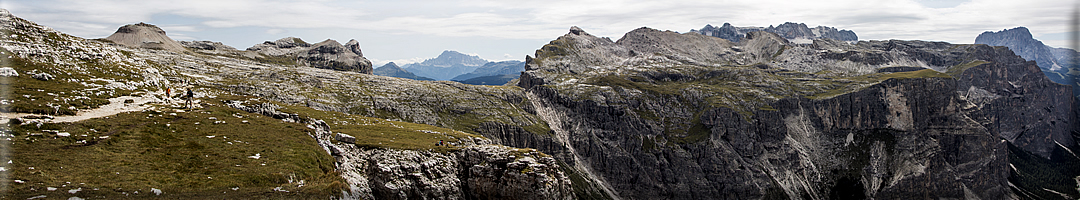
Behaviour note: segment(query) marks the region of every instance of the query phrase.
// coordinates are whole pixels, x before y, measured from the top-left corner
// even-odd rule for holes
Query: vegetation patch
[[[950,67],[948,69],[946,73],[951,76],[955,77],[960,75],[969,68],[989,63],[990,62],[979,60],[975,60],[970,62]]]
[[[1009,182],[1023,190],[1018,192],[1014,187],[1013,191],[1023,198],[1030,199],[1061,199],[1063,196],[1043,189],[1052,190],[1069,196],[1072,198],[1080,197],[1080,192],[1077,191],[1077,182],[1075,178],[1080,176],[1080,168],[1075,167],[1080,165],[1080,158],[1075,157],[1069,150],[1056,145],[1051,154],[1050,159],[1044,158],[1030,153],[1008,142],[1010,171]]]
[[[10,102],[4,105],[0,105],[0,111],[54,115],[74,115],[79,109],[93,109],[109,103],[108,98],[130,95],[136,91],[131,88],[120,88],[110,87],[109,84],[137,81],[141,81],[142,77],[137,74],[113,65],[105,65],[94,62],[87,62],[79,67],[66,67],[47,64],[35,63],[17,56],[12,56],[1,63],[5,67],[11,67],[18,72],[20,76],[6,77],[4,82],[0,82],[0,86],[11,88]],[[41,80],[32,76],[40,73],[51,75],[51,79]],[[0,55],[14,55],[5,49],[0,49]]]
[[[459,142],[459,139],[467,139],[471,137],[483,138],[483,137],[451,129],[428,125],[387,120],[329,111],[322,111],[302,106],[284,105],[279,111],[297,114],[304,118],[313,118],[322,120],[328,124],[333,132],[346,134],[356,138],[356,145],[369,148],[422,150],[445,153],[451,151],[457,150],[459,146],[445,145],[437,145],[441,140],[443,144]]]
[[[22,199],[43,195],[52,198],[80,197],[85,198],[179,198],[183,199],[218,198],[326,198],[346,189],[342,179],[334,169],[334,159],[322,149],[310,135],[311,130],[304,125],[252,114],[214,103],[203,103],[204,108],[182,112],[177,108],[159,107],[155,111],[133,112],[72,123],[21,124],[12,126],[13,133],[10,171],[11,190],[2,196]],[[161,191],[160,197],[154,190]]]

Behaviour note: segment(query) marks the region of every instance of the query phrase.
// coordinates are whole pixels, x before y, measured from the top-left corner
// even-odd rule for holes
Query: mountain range
[[[514,70],[521,77],[505,86],[481,86],[448,81],[419,81],[375,75],[357,43],[328,40],[314,44],[293,37],[270,41],[240,51],[211,41],[177,42],[185,48],[168,47],[169,37],[148,25],[138,25],[147,35],[121,35],[120,39],[86,39],[68,35],[0,10],[0,53],[6,56],[0,77],[11,92],[0,103],[10,134],[2,134],[10,149],[1,165],[7,190],[0,196],[15,199],[57,198],[296,199],[816,199],[1073,199],[1080,196],[1075,180],[1080,179],[1080,111],[1080,103],[1069,86],[1052,82],[1039,65],[1002,46],[895,40],[853,42],[800,31],[752,31],[730,39],[697,32],[680,33],[644,27],[629,31],[615,41],[573,27],[527,56],[519,73],[512,62],[499,67],[480,58],[450,51],[409,68],[441,74],[444,80],[482,68]],[[169,91],[193,91],[191,105]]]
[[[839,30],[833,27],[819,26],[812,28],[807,27],[804,23],[797,23],[787,22],[778,26],[760,27],[737,27],[733,26],[729,23],[725,23],[719,27],[708,25],[699,30],[690,29],[690,32],[695,32],[704,35],[717,37],[726,39],[733,42],[738,42],[746,37],[747,33],[758,31],[763,31],[777,34],[786,39],[798,43],[808,43],[814,40],[827,38],[836,40],[853,42],[858,41],[858,37],[853,31],[847,30]]]
[[[502,61],[500,62],[489,62],[477,68],[472,72],[460,75],[453,78],[451,80],[468,84],[481,85],[502,85],[514,79],[516,79],[520,76],[520,72],[524,71],[524,62],[518,61]]]

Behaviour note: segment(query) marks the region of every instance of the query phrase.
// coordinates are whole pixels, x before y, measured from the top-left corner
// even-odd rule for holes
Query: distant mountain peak
[[[1004,46],[1008,47],[1016,54],[1027,60],[1033,60],[1043,69],[1053,71],[1061,69],[1061,67],[1054,58],[1051,48],[1040,41],[1035,39],[1027,28],[1022,26],[995,32],[987,31],[982,33],[976,37],[975,44],[985,44],[993,46]]]
[[[440,55],[435,58],[428,59],[418,63],[408,64],[402,67],[410,72],[420,76],[433,78],[437,80],[449,80],[454,77],[463,74],[471,72],[477,68],[489,62],[489,61],[483,59],[478,56],[470,55],[451,50],[444,50]]]
[[[374,69],[373,74],[376,75],[394,77],[411,79],[416,80],[433,80],[433,79],[425,77],[418,76],[401,68],[394,62],[390,62],[378,68]]]

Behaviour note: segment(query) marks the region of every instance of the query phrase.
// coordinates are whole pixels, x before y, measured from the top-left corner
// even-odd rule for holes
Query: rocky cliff
[[[825,39],[825,38],[843,41],[858,41],[858,37],[853,31],[847,30],[839,30],[833,27],[819,26],[811,28],[802,23],[797,23],[787,22],[778,26],[760,27],[736,27],[726,23],[719,27],[708,25],[699,30],[692,29],[690,32],[696,32],[705,35],[717,37],[726,39],[730,41],[737,42],[746,36],[747,33],[758,31],[764,31],[777,34],[787,40],[799,42],[809,42],[816,39]]]
[[[590,35],[577,27],[546,45],[529,58],[518,86],[524,87],[539,116],[548,122],[555,134],[551,137],[531,138],[515,135],[491,135],[548,152],[601,182],[602,190],[613,196],[636,199],[665,198],[671,199],[826,198],[894,198],[913,196],[932,198],[1020,198],[1032,189],[1015,187],[1010,178],[1021,172],[1009,169],[1010,144],[1045,158],[1064,147],[1076,150],[1077,104],[1068,87],[1052,83],[1043,76],[1034,62],[1027,62],[1006,49],[980,45],[958,45],[936,42],[906,41],[866,41],[852,44],[826,39],[803,45],[791,43],[779,35],[755,31],[736,43],[696,34],[681,34],[642,28],[630,32],[616,42]],[[904,66],[922,70],[881,70],[877,69]],[[1064,190],[1059,192],[1075,195],[1076,191]]]

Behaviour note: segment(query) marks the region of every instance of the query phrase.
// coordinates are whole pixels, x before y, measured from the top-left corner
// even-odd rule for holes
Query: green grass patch
[[[75,196],[86,198],[220,198],[326,198],[347,188],[334,168],[334,159],[316,144],[305,125],[283,121],[245,112],[211,102],[203,104],[205,108],[188,112],[176,112],[170,108],[162,112],[152,111],[123,113],[104,118],[91,119],[73,123],[45,124],[39,127],[33,123],[13,126],[11,178],[26,183],[11,183],[11,191],[2,196],[23,199],[44,194],[51,198],[64,198]],[[152,193],[151,188],[159,189],[164,192],[160,197]],[[73,195],[67,191],[79,188],[83,189]],[[58,136],[57,132],[71,134],[66,137]],[[278,187],[291,192],[273,191]],[[49,192],[48,187],[59,188]],[[249,156],[259,155],[258,160]]]
[[[964,72],[966,70],[972,67],[978,66],[980,65],[989,63],[990,62],[979,60],[975,60],[970,62],[950,67],[948,69],[946,73],[947,74],[954,77],[958,76]]]
[[[6,77],[4,82],[0,82],[0,86],[11,88],[11,103],[0,107],[0,111],[54,115],[75,115],[77,110],[96,108],[109,103],[108,98],[129,95],[135,90],[102,87],[110,83],[101,79],[115,80],[119,82],[138,81],[143,78],[137,74],[113,65],[104,65],[93,62],[84,63],[81,68],[85,71],[76,71],[70,67],[59,66],[37,63],[15,56],[11,56],[2,63],[3,67],[11,67],[18,72],[20,76]],[[45,81],[32,78],[32,74],[27,72],[44,73],[52,75],[54,79]],[[3,48],[0,52],[4,55],[13,55]],[[93,84],[88,86],[82,83]]]
[[[444,153],[456,150],[457,146],[435,146],[439,141],[448,142],[458,142],[458,139],[463,139],[471,137],[484,137],[450,129],[428,125],[374,118],[329,111],[321,111],[302,106],[284,105],[279,111],[297,114],[301,116],[324,120],[331,128],[333,132],[346,134],[356,137],[356,145],[368,148],[402,149],[417,150],[427,150]]]
[[[876,76],[872,75],[866,77],[871,78],[875,78],[882,81],[889,79],[899,79],[922,78],[954,78],[947,74],[938,72],[931,69],[923,69],[923,70],[904,72],[887,73],[883,75]]]

